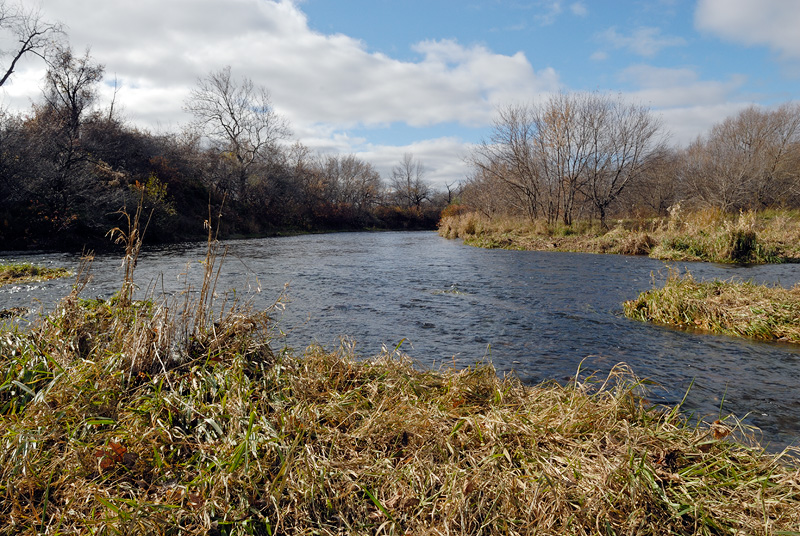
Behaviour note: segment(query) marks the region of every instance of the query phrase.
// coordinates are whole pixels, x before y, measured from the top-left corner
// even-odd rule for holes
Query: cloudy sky
[[[92,56],[106,68],[105,100],[110,98],[114,77],[122,85],[116,100],[128,122],[155,132],[178,131],[191,120],[181,105],[198,78],[230,64],[234,77],[247,76],[270,91],[275,109],[292,123],[293,137],[315,150],[353,153],[373,163],[384,175],[409,151],[426,165],[429,180],[438,186],[463,179],[467,171],[462,161],[471,144],[486,138],[497,106],[535,100],[557,91],[598,91],[620,93],[651,108],[662,117],[676,145],[685,144],[725,117],[752,103],[769,106],[795,99],[800,83],[800,0],[132,0],[23,0],[28,6],[37,7],[45,19],[63,22],[76,52],[90,47]],[[2,89],[5,106],[23,110],[41,98],[42,63],[28,60]]]

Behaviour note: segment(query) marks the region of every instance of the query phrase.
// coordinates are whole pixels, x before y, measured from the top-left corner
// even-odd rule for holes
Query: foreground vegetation
[[[0,288],[6,284],[42,281],[70,276],[71,272],[63,268],[51,268],[43,267],[27,263],[0,263]]]
[[[776,210],[730,214],[711,209],[685,213],[676,206],[669,217],[633,220],[619,220],[613,229],[605,231],[597,224],[578,222],[567,226],[520,218],[487,218],[476,213],[449,209],[440,221],[439,234],[448,238],[462,238],[466,244],[482,247],[516,249],[647,255],[657,259],[681,261],[704,261],[726,263],[754,263],[797,262],[800,258],[800,215],[796,211]]]
[[[667,412],[647,406],[640,397],[640,385],[626,368],[616,369],[606,381],[525,387],[512,378],[499,379],[490,364],[459,371],[418,371],[403,357],[388,354],[357,362],[345,351],[330,353],[314,347],[301,356],[272,353],[267,343],[268,318],[264,312],[233,309],[183,340],[163,309],[151,303],[85,301],[72,294],[49,319],[28,333],[8,332],[2,338],[0,501],[1,533],[196,534],[376,533],[487,534],[664,534],[773,533],[800,530],[800,471],[792,460],[729,440],[730,427],[722,423],[695,428],[675,409]]]
[[[511,377],[500,379],[491,365],[481,363],[464,370],[423,371],[395,352],[360,361],[345,347],[334,353],[313,347],[300,354],[271,350],[272,310],[256,311],[246,303],[218,299],[214,285],[224,253],[210,237],[202,285],[177,299],[133,300],[133,272],[141,243],[135,217],[131,230],[113,232],[126,244],[123,285],[113,300],[85,300],[79,296],[89,277],[87,264],[79,271],[75,289],[53,312],[26,331],[5,327],[0,339],[0,534],[534,534],[775,534],[800,530],[800,467],[789,449],[774,457],[748,441],[746,431],[731,418],[708,425],[693,425],[676,409],[653,408],[642,398],[643,384],[621,365],[604,380],[593,378],[528,387]]]
[[[800,316],[800,286],[789,289],[759,285],[749,282],[717,281],[701,282],[696,280],[689,274],[681,275],[673,270],[669,276],[664,286],[644,292],[636,299],[624,302],[625,315],[631,318],[684,328],[694,328],[712,332],[765,340],[776,340],[800,344],[800,326],[797,321]]]

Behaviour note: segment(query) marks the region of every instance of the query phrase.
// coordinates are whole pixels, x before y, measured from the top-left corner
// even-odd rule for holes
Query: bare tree
[[[456,181],[451,183],[445,183],[446,195],[446,204],[451,204],[460,194],[463,190],[464,184],[460,181]]]
[[[344,155],[339,158],[339,191],[341,201],[353,207],[358,211],[365,211],[371,209],[376,201],[381,190],[380,181],[380,175],[371,164],[353,155]]]
[[[46,76],[44,96],[47,110],[58,124],[67,129],[71,137],[78,138],[81,124],[87,112],[97,99],[97,84],[102,80],[104,73],[104,66],[93,61],[88,50],[82,57],[77,57],[69,47],[63,48],[59,47],[52,56]]]
[[[800,106],[793,104],[785,104],[771,111],[750,107],[714,126],[708,136],[699,138],[689,146],[685,154],[685,164],[682,169],[683,179],[690,189],[690,193],[704,204],[726,210],[741,208],[760,208],[780,203],[795,195],[800,185],[800,173],[796,172],[800,160]]]
[[[420,207],[423,201],[429,198],[431,192],[429,184],[424,180],[425,172],[425,168],[423,164],[414,158],[413,154],[409,153],[405,153],[401,161],[392,169],[392,173],[390,181],[391,187],[399,202],[407,207],[405,208]]]
[[[598,213],[602,227],[607,228],[606,219],[608,208],[620,195],[626,187],[642,179],[650,165],[655,163],[655,156],[661,154],[665,149],[665,140],[661,134],[661,122],[645,107],[624,102],[620,97],[614,99],[600,95],[593,95],[585,102],[584,119],[591,135],[591,144],[589,148],[589,160],[586,169],[586,179],[582,186],[583,193],[590,199]]]
[[[268,91],[264,88],[255,86],[249,78],[234,80],[231,75],[231,68],[228,66],[199,80],[185,103],[185,109],[194,115],[195,121],[218,151],[230,158],[234,182],[233,196],[240,198],[244,196],[254,166],[268,161],[277,150],[277,143],[291,134],[288,123],[274,111]]]
[[[679,179],[683,153],[675,149],[667,148],[651,155],[648,163],[639,179],[632,183],[620,197],[620,201],[624,202],[627,210],[638,215],[650,215],[665,216],[669,214],[668,209],[680,199],[684,193],[681,189]]]
[[[95,63],[88,52],[82,56],[77,56],[68,48],[59,48],[51,54],[43,88],[43,103],[34,106],[34,116],[24,123],[26,140],[26,152],[31,156],[29,177],[21,188],[29,189],[30,197],[52,225],[51,230],[58,232],[69,228],[78,218],[78,212],[90,213],[94,211],[105,213],[105,209],[98,209],[107,201],[100,181],[95,180],[93,169],[99,163],[85,135],[85,126],[96,120],[98,116],[94,111],[97,95],[97,87],[103,76],[103,66]]]
[[[482,169],[476,169],[472,175],[467,179],[461,190],[462,204],[488,217],[492,217],[499,214],[510,214],[528,216],[526,210],[527,204],[520,196],[520,191],[515,189],[498,174],[484,172]]]
[[[544,103],[534,107],[533,114],[534,127],[533,150],[534,163],[546,194],[544,200],[548,222],[553,222],[560,218],[566,226],[572,223],[577,195],[585,184],[587,177],[586,171],[592,159],[598,118],[593,118],[591,112],[596,95],[579,93],[574,94],[560,93],[552,96]]]
[[[604,226],[608,208],[628,186],[642,175],[649,155],[661,149],[663,144],[659,136],[660,123],[652,117],[646,108],[627,104],[621,100],[595,93],[559,93],[538,104],[509,106],[499,110],[490,141],[480,145],[472,155],[471,162],[481,173],[480,177],[485,184],[490,184],[489,177],[504,182],[516,193],[522,207],[532,219],[542,215],[551,223],[560,220],[565,224],[570,225],[581,202],[591,202]]]
[[[26,10],[21,3],[11,4],[4,0],[0,3],[0,31],[8,35],[14,45],[5,50],[0,52],[0,57],[6,58],[6,62],[0,68],[0,86],[4,85],[15,71],[17,64],[24,56],[32,54],[45,59],[48,49],[63,32],[62,24],[43,21],[39,12],[35,10]]]
[[[515,195],[519,202],[512,205],[533,219],[539,216],[542,197],[540,178],[533,155],[535,131],[533,114],[531,107],[522,105],[512,105],[498,110],[498,116],[493,123],[493,130],[489,141],[483,141],[468,158],[468,162],[477,170],[472,180],[470,189],[473,196],[478,196],[478,188],[489,187],[498,182],[504,183]],[[486,206],[485,198],[480,204]]]

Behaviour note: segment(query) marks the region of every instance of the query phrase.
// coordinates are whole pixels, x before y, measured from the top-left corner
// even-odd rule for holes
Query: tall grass
[[[749,282],[719,281],[699,282],[689,274],[682,275],[675,270],[671,270],[663,287],[652,289],[642,293],[634,300],[625,302],[624,309],[626,316],[638,320],[763,340],[778,340],[800,344],[800,285],[789,289],[759,285]]]
[[[773,457],[749,442],[747,431],[732,418],[712,425],[693,425],[678,410],[652,407],[642,399],[643,385],[626,366],[618,366],[606,379],[577,377],[566,386],[550,383],[528,388],[512,377],[499,378],[490,363],[459,370],[422,371],[396,351],[360,360],[345,346],[335,353],[313,346],[300,356],[271,350],[272,310],[254,310],[247,302],[217,300],[214,285],[225,252],[210,233],[202,287],[174,302],[151,295],[144,299],[85,300],[79,296],[90,272],[82,269],[73,292],[29,331],[9,330],[0,333],[0,534],[262,534],[769,534],[800,530],[800,470],[790,450]]]
[[[444,217],[440,223],[440,235],[450,238],[462,238],[466,244],[484,247],[646,255],[663,260],[688,261],[705,261],[727,263],[770,263],[800,260],[800,216],[789,211],[765,211],[761,213],[748,212],[737,214],[727,214],[714,210],[701,210],[686,212],[675,206],[669,218],[644,220],[619,220],[616,226],[606,232],[592,222],[577,222],[571,226],[555,225],[519,218],[500,217],[489,219],[473,213],[462,213]]]

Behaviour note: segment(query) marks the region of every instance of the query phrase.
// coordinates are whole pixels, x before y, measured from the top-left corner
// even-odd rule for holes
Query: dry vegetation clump
[[[17,283],[23,283],[47,280],[71,276],[71,272],[63,268],[50,268],[38,266],[28,263],[0,263],[0,287],[8,284]]]
[[[794,210],[766,210],[758,214],[758,238],[765,243],[773,246],[778,257],[789,262],[800,262],[800,211]]]
[[[650,253],[651,257],[665,260],[686,261],[705,261],[725,263],[773,263],[787,261],[777,243],[765,240],[761,232],[763,225],[754,211],[740,212],[738,216],[726,214],[718,210],[699,210],[685,215],[677,204],[671,211],[666,230],[660,237],[659,243]]]
[[[678,327],[699,329],[713,332],[764,340],[775,340],[800,343],[800,287],[796,286],[790,289],[760,285],[749,282],[719,281],[698,282],[689,274],[682,275],[671,270],[664,286],[643,292],[637,299],[625,302],[624,311],[628,317],[643,321],[649,321]]]
[[[489,219],[473,213],[464,213],[443,218],[440,224],[440,234],[448,238],[462,238],[466,244],[482,247],[644,255],[659,259],[678,261],[702,261],[726,263],[759,263],[792,262],[800,259],[800,216],[790,211],[743,212],[735,216],[711,209],[686,212],[677,205],[672,207],[670,217],[665,219],[639,220],[621,220],[611,230],[605,231],[590,222],[577,222],[570,226],[554,225],[522,219],[498,218]]]

